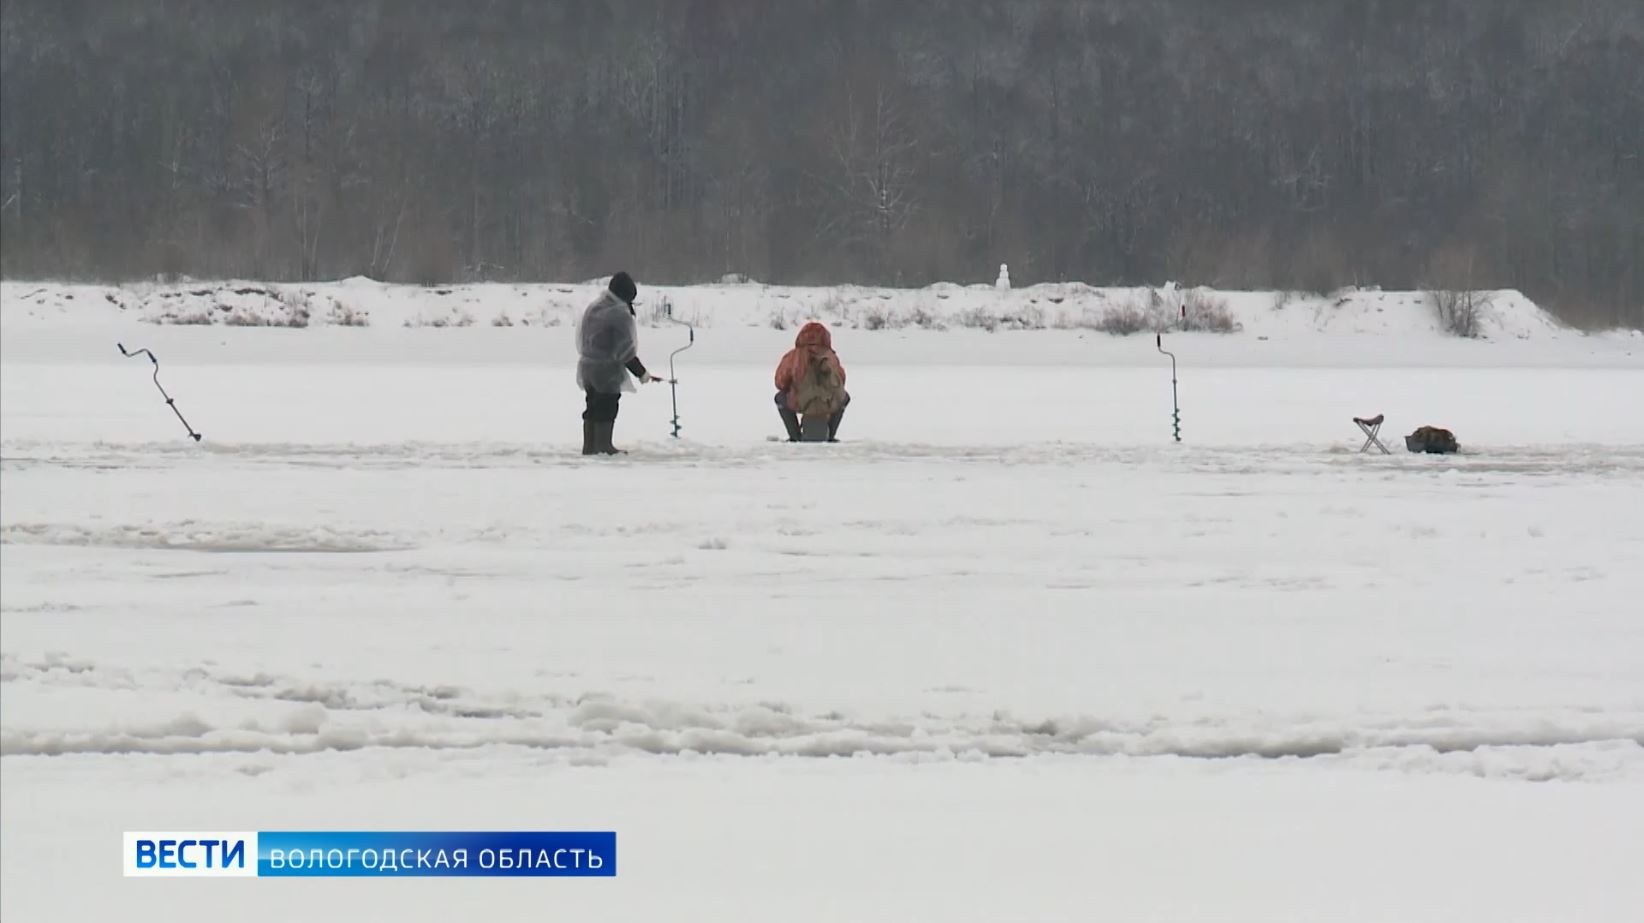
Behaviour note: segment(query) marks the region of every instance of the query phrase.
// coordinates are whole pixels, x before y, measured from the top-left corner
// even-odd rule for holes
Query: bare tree
[[[920,145],[888,91],[878,87],[860,104],[854,94],[847,94],[843,114],[829,136],[830,172],[824,182],[833,195],[835,208],[824,218],[821,235],[851,245],[864,245],[880,253],[895,234],[906,226],[916,209],[914,155]]]

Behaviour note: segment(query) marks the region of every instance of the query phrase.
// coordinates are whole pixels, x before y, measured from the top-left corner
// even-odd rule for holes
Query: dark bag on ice
[[[1458,444],[1453,433],[1446,429],[1423,425],[1405,438],[1407,450],[1414,453],[1448,454],[1458,452]]]

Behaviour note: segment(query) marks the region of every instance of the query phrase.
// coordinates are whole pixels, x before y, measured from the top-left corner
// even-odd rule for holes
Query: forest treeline
[[[625,267],[644,283],[710,281],[730,272],[783,283],[989,281],[1005,262],[1017,284],[1064,280],[1324,291],[1351,284],[1407,288],[1518,288],[1577,324],[1644,326],[1644,3],[1631,0],[488,0],[5,0],[0,16],[0,272],[9,277],[137,278],[157,274],[299,280],[365,275],[388,281],[583,280]]]

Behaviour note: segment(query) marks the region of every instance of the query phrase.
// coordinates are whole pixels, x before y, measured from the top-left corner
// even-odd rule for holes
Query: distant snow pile
[[[660,325],[670,316],[703,327],[749,326],[791,330],[814,318],[839,328],[863,330],[1081,330],[1121,336],[1157,332],[1247,333],[1264,336],[1323,334],[1476,336],[1485,339],[1529,339],[1557,334],[1566,328],[1516,290],[1451,294],[1352,288],[1325,295],[1284,292],[1240,292],[1176,286],[1096,288],[1082,283],[1046,283],[1014,288],[1003,265],[995,284],[960,285],[943,282],[916,290],[855,286],[799,287],[766,285],[731,276],[719,284],[641,287],[637,306],[642,324]],[[0,282],[0,315],[9,323],[68,323],[95,317],[94,311],[116,311],[155,324],[288,327],[332,326],[461,327],[550,327],[574,324],[584,307],[597,296],[605,280],[568,284],[390,285],[356,277],[335,282],[306,284],[227,281],[107,286]]]
[[[142,310],[155,323],[195,325],[259,326],[301,328],[316,323],[338,326],[368,326],[369,317],[328,292],[265,284],[234,284],[223,286],[194,286],[184,289],[162,289],[146,294]]]

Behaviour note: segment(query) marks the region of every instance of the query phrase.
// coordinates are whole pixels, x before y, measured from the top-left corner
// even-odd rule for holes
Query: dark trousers
[[[779,409],[788,410],[788,393],[779,391],[774,395],[774,400]],[[849,404],[851,399],[848,392],[844,394],[840,405],[835,414],[841,413]]]
[[[787,430],[790,440],[797,442],[800,438],[798,415],[788,407],[788,396],[786,392],[776,392],[774,400]],[[846,392],[839,407],[834,411],[829,420],[829,440],[836,438],[844,413],[850,402],[850,395]]]
[[[615,422],[619,409],[620,393],[609,394],[589,391],[586,393],[586,408],[582,416],[583,421],[594,422]]]

